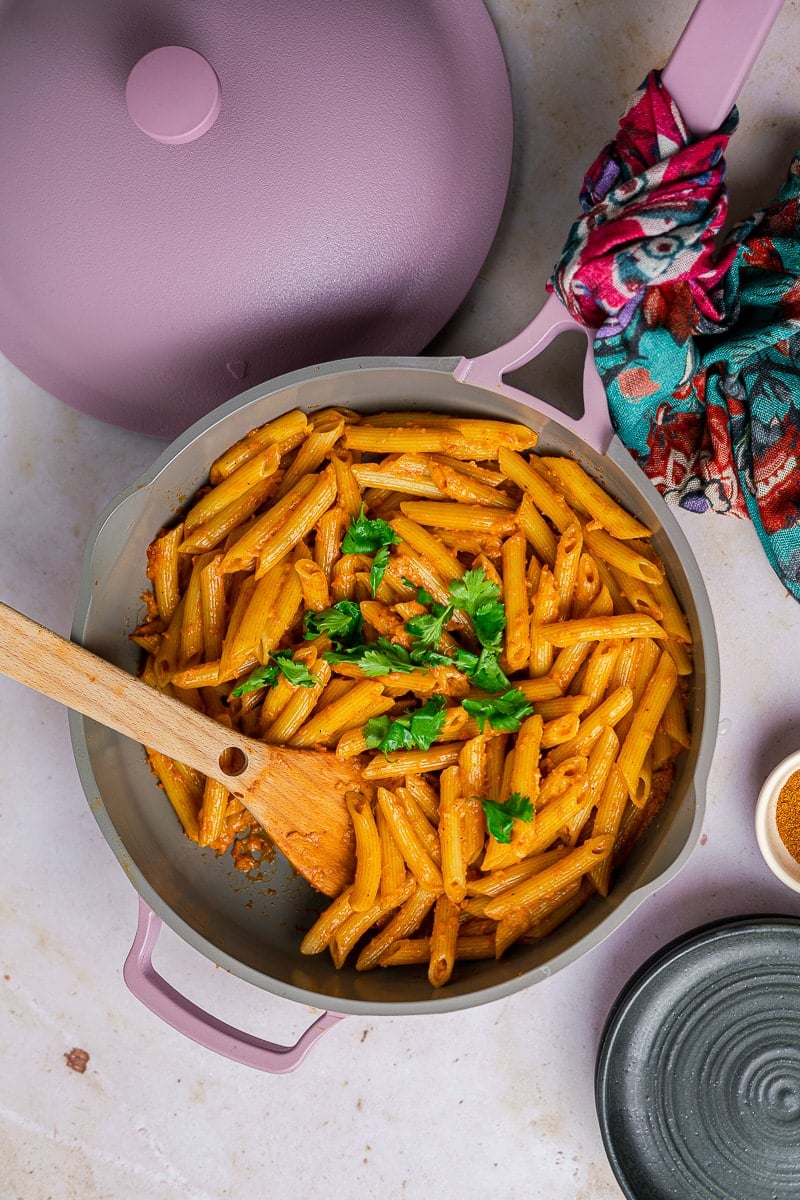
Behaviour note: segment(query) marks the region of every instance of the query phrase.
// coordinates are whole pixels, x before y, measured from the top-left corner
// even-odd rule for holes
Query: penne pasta
[[[588,839],[562,859],[493,899],[487,907],[487,915],[494,919],[499,919],[520,908],[531,908],[540,901],[550,896],[555,896],[574,881],[580,879],[611,853],[613,842],[610,836],[602,835]]]
[[[600,523],[609,534],[619,539],[641,538],[648,537],[650,530],[619,505],[584,469],[574,458],[549,456],[543,456],[540,460],[551,475],[555,476],[556,483],[568,504]]]
[[[630,798],[638,807],[642,807],[647,796],[640,787],[640,773],[660,720],[673,693],[677,682],[677,674],[674,663],[668,653],[663,651],[642,695],[641,701],[634,712],[617,760],[619,768],[625,780]]]
[[[441,873],[409,820],[405,807],[400,799],[386,788],[379,787],[377,793],[378,803],[409,870],[423,888],[427,889],[435,896],[443,887]]]
[[[514,672],[523,669],[529,662],[531,651],[530,629],[531,625],[526,576],[526,546],[524,534],[514,532],[502,545],[503,591],[506,613],[505,650],[509,671]]]
[[[397,941],[410,937],[419,927],[436,900],[436,895],[421,887],[417,887],[387,925],[361,951],[356,961],[356,970],[363,971],[371,969],[378,965],[383,954]]]
[[[211,484],[217,484],[226,478],[262,449],[274,444],[282,455],[292,450],[301,443],[307,432],[308,422],[305,413],[299,410],[292,410],[251,431],[214,460],[210,467],[209,476]]]
[[[512,422],[413,411],[369,414],[329,407],[313,414],[286,413],[249,432],[212,462],[208,479],[170,526],[157,531],[148,550],[146,614],[131,636],[143,652],[142,679],[236,731],[280,746],[335,748],[336,756],[357,763],[363,785],[345,796],[355,841],[355,877],[319,915],[301,941],[302,954],[328,953],[336,967],[359,970],[406,965],[439,989],[454,980],[461,962],[495,958],[549,935],[593,895],[608,895],[626,855],[666,800],[678,755],[692,743],[688,716],[693,659],[691,629],[644,524],[623,509],[575,459],[535,454],[536,433]],[[229,852],[238,871],[250,874],[272,856],[269,841],[229,789],[169,758],[149,754],[153,773],[188,837],[218,853]]]
[[[554,490],[540,472],[536,470],[534,459],[527,461],[518,453],[502,447],[498,455],[500,466],[504,473],[525,492],[541,515],[550,520],[559,534],[563,534],[569,526],[577,523],[576,515],[559,493]]]
[[[429,946],[429,962],[428,977],[432,987],[442,987],[449,981],[455,964],[460,920],[460,911],[458,905],[446,893],[437,897],[434,907],[433,921]]]
[[[541,635],[554,646],[564,647],[587,641],[597,641],[616,638],[632,638],[641,637],[663,639],[667,636],[662,627],[649,616],[638,614],[624,614],[581,618],[549,624]]]
[[[184,530],[186,538],[200,526],[207,525],[210,521],[245,497],[253,493],[265,497],[270,493],[258,486],[275,474],[280,464],[280,453],[274,443],[257,453],[205,494],[189,509],[184,522]]]
[[[352,821],[355,838],[356,867],[354,880],[349,892],[349,905],[353,912],[362,912],[370,908],[375,901],[379,889],[381,874],[380,840],[370,800],[366,796],[351,792],[346,795],[347,808]]]
[[[466,894],[467,880],[466,813],[465,799],[460,793],[460,772],[458,766],[451,766],[443,771],[441,775],[438,834],[440,841],[440,858],[444,891],[454,904],[459,904]]]
[[[148,548],[147,557],[147,576],[153,585],[155,603],[158,614],[166,624],[170,621],[178,605],[181,595],[179,572],[178,548],[182,540],[183,530],[183,522],[155,540]]]

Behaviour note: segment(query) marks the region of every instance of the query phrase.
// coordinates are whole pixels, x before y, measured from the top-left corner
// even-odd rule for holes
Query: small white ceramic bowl
[[[787,780],[800,768],[800,751],[796,751],[780,762],[766,779],[760,791],[755,810],[755,828],[758,844],[765,861],[777,878],[795,891],[800,892],[800,864],[790,854],[779,835],[776,822],[776,809],[778,797]]]

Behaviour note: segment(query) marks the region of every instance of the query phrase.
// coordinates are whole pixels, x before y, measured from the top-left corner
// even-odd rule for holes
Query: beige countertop
[[[1,679],[2,747],[0,810],[5,849],[0,890],[0,1191],[9,1200],[223,1200],[284,1194],[315,1200],[430,1200],[619,1200],[622,1194],[606,1161],[595,1114],[592,1076],[600,1031],[620,986],[648,956],[678,934],[713,918],[748,912],[800,913],[800,901],[770,876],[757,851],[751,816],[759,783],[781,757],[800,745],[800,692],[797,687],[800,609],[770,569],[751,526],[731,517],[678,515],[697,557],[715,613],[721,658],[721,720],[702,837],[683,872],[642,905],[613,936],[571,967],[502,1001],[445,1016],[346,1018],[326,1035],[295,1074],[272,1078],[215,1056],[162,1025],[125,990],[120,971],[136,926],[137,897],[94,822],[77,778],[63,709]],[[650,0],[489,0],[510,68],[516,119],[516,156],[506,213],[480,279],[434,348],[445,354],[478,354],[510,338],[532,316],[574,214],[582,172],[613,131],[628,95],[651,66],[662,64],[693,6],[688,0],[657,4]],[[157,457],[161,443],[104,425],[63,406],[0,359],[0,598],[65,634],[70,629],[85,539],[101,509]],[[732,210],[739,217],[773,195],[797,143],[800,0],[789,1],[740,99],[741,126],[729,153]],[[224,1019],[275,1041],[296,1037],[314,1014],[219,971],[166,929],[155,960],[167,977]],[[571,366],[569,355],[541,369],[530,387],[559,389]],[[85,1071],[70,1070],[65,1056],[75,1047],[89,1053]]]

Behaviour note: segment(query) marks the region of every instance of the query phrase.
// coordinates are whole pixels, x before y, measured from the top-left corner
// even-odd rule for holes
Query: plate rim
[[[603,1144],[612,1173],[627,1200],[650,1200],[650,1197],[636,1190],[617,1152],[615,1142],[611,1135],[608,1102],[608,1085],[610,1054],[616,1031],[636,998],[666,967],[679,959],[682,955],[703,945],[710,945],[721,937],[759,930],[793,929],[800,935],[800,916],[777,913],[755,913],[714,919],[693,928],[674,938],[652,954],[635,970],[618,994],[606,1018],[599,1038],[595,1064],[594,1086],[596,1114]]]

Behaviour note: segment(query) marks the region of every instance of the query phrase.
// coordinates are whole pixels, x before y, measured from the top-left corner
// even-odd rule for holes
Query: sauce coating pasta
[[[346,797],[356,836],[356,873],[351,885],[326,908],[301,942],[301,953],[329,952],[337,966],[353,961],[357,970],[426,963],[432,987],[445,986],[461,960],[501,956],[516,942],[542,939],[594,895],[607,896],[618,866],[669,794],[677,757],[690,741],[686,701],[692,669],[691,634],[647,531],[573,461],[535,454],[536,434],[523,425],[418,412],[366,415],[330,408],[310,415],[294,410],[252,431],[209,465],[209,483],[147,549],[147,617],[131,636],[144,651],[143,679],[248,736],[297,747],[325,747],[362,763],[363,788]],[[149,761],[189,839],[232,857],[240,871],[253,872],[272,851],[268,838],[225,787],[150,751]]]

